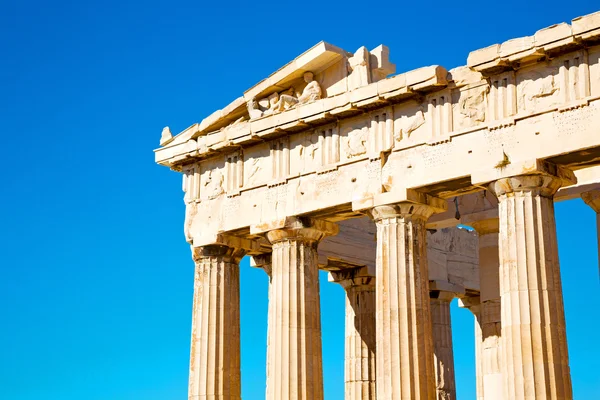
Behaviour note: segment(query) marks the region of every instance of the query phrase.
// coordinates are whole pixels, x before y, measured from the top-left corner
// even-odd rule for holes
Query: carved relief
[[[456,128],[459,129],[474,126],[484,122],[486,117],[486,106],[487,94],[489,89],[487,85],[466,90],[458,91],[458,98],[455,105],[457,109]]]
[[[310,160],[314,160],[316,152],[320,149],[319,142],[319,137],[315,134],[317,133],[308,134],[304,139],[303,145],[300,149],[300,156],[306,155]]]
[[[322,90],[318,82],[314,80],[314,76],[312,72],[305,72],[303,76],[306,85],[301,93],[296,92],[295,88],[291,86],[283,92],[271,94],[268,98],[257,101],[254,99],[248,102],[247,106],[250,118],[257,118],[266,115],[278,113],[295,107],[301,105],[313,102],[322,98]]]
[[[558,96],[560,89],[556,81],[555,76],[558,72],[557,68],[553,67],[548,67],[542,70],[533,70],[525,72],[519,76],[520,82],[518,88],[519,110],[522,111],[534,112],[558,104],[559,100]]]
[[[260,109],[256,98],[251,100],[247,102],[247,107],[250,119],[260,118],[263,114],[263,110]],[[266,110],[266,108],[263,109]]]
[[[225,192],[224,187],[223,189],[224,178],[223,174],[219,170],[215,169],[208,171],[208,176],[204,184],[204,190],[209,199],[213,199],[216,198]]]
[[[367,151],[366,145],[368,134],[368,126],[364,126],[360,128],[354,128],[350,127],[346,129],[346,139],[344,142],[344,150],[347,158],[350,159],[365,154]]]
[[[407,117],[401,119],[400,127],[394,135],[395,140],[399,141],[410,138],[412,132],[417,130],[425,124],[425,116],[424,112],[423,107],[419,107],[413,116]]]
[[[245,168],[249,169],[249,171],[248,175],[247,173],[246,184],[247,186],[251,186],[255,184],[257,180],[257,178],[260,174],[261,168],[261,159],[259,158],[253,157],[246,161],[249,165],[250,166]]]

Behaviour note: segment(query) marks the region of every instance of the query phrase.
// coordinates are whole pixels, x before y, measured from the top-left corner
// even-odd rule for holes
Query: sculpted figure
[[[370,83],[369,58],[369,51],[363,46],[356,51],[353,56],[348,59],[348,70],[349,74],[348,81],[348,89],[353,90],[360,87],[368,85]]]
[[[263,115],[268,115],[272,114],[276,112],[276,107],[278,103],[280,98],[278,93],[276,92],[272,94],[267,98],[269,107],[268,108],[268,109],[264,111]]]
[[[263,111],[259,110],[258,102],[254,99],[251,100],[247,102],[247,107],[250,119],[253,119],[261,117],[263,115]]]
[[[224,176],[217,170],[211,170],[206,181],[204,185],[205,189],[208,194],[209,199],[213,199],[224,193],[223,185],[224,181]]]
[[[366,153],[367,151],[365,144],[367,140],[368,134],[368,129],[365,125],[364,127],[356,129],[351,130],[348,134],[348,139],[345,143],[347,157],[350,158],[356,157]]]
[[[469,94],[461,95],[459,103],[460,114],[465,116],[466,118],[465,124],[469,126],[475,125],[479,122],[484,122],[485,118],[485,109],[486,95],[488,92],[488,88],[486,87],[473,94]],[[475,91],[474,89],[467,93]]]
[[[306,104],[317,100],[321,98],[322,92],[319,84],[314,80],[314,76],[312,72],[306,72],[304,75],[304,79],[307,84],[301,95],[296,98],[293,95],[293,88],[290,88],[286,93],[279,96],[279,100],[272,107],[273,111],[280,112],[293,107],[299,104]]]
[[[396,141],[400,141],[404,139],[410,138],[412,132],[416,131],[420,127],[425,124],[425,119],[423,109],[419,108],[415,114],[415,115],[407,119],[403,120],[400,129],[394,136]]]

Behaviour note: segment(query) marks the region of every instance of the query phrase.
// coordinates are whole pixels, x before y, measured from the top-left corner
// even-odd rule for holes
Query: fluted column
[[[272,271],[272,253],[264,254],[251,256],[250,261],[250,266],[262,269],[267,275],[269,280],[268,289],[268,304],[270,304],[273,298],[272,291]],[[270,324],[271,318],[271,314],[276,307],[268,307],[267,328],[267,349],[271,348],[270,343],[271,338],[270,331],[271,327]],[[266,367],[266,374],[269,378],[271,371],[270,360],[267,354]]]
[[[213,245],[194,248],[192,250],[195,267],[195,274],[189,383],[188,400],[232,400],[241,398],[240,344],[239,262],[244,252],[222,245]]]
[[[476,343],[477,356],[479,364],[478,370],[481,374],[481,398],[487,400],[502,400],[507,396],[504,392],[505,386],[501,368],[502,364],[501,357],[502,352],[501,345],[501,312],[499,266],[499,222],[497,218],[475,221],[471,225],[479,233],[479,260],[480,282],[480,304],[477,308],[475,324],[479,325],[480,343]]]
[[[530,175],[501,179],[492,183],[490,187],[499,199],[499,218],[501,325],[503,371],[508,399],[572,399],[572,394],[565,325],[565,321],[555,225],[553,196],[562,183],[559,179],[548,175]]]
[[[456,394],[452,337],[450,310],[450,303],[454,297],[454,293],[444,291],[434,290],[430,292],[430,304],[433,340],[434,358],[434,367],[436,383],[436,400],[456,400]]]
[[[483,339],[481,326],[480,322],[480,312],[481,306],[478,304],[467,308],[475,315],[474,329],[475,351],[475,359],[476,381],[476,400],[484,400],[483,378],[482,357],[482,343]]]
[[[584,192],[581,196],[585,203],[591,207],[596,213],[597,236],[598,246],[598,261],[599,275],[600,273],[600,190],[593,190],[595,191]]]
[[[337,227],[329,222],[295,219],[284,228],[269,231],[266,236],[272,244],[272,255],[267,358],[267,387],[266,396],[267,400],[323,399],[322,356],[319,284],[317,247],[320,240],[328,234],[337,232]]]
[[[395,205],[377,206],[371,212],[377,225],[376,298],[377,352],[376,356],[377,382],[377,398],[388,400],[430,400],[435,398],[435,385],[433,361],[433,345],[429,304],[428,271],[426,249],[426,235],[425,222],[433,212],[432,208],[424,204],[400,203]]]
[[[333,280],[344,287],[346,294],[345,348],[345,400],[376,400],[376,362],[375,358],[376,350],[375,301],[375,277],[360,274],[366,271],[366,267],[330,273]]]

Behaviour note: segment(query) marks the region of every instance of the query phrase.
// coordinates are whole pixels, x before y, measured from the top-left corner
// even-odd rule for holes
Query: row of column
[[[572,395],[557,247],[553,196],[560,186],[560,180],[550,175],[529,175],[498,180],[489,186],[499,199],[499,219],[472,224],[480,235],[481,290],[480,301],[465,305],[476,313],[478,399],[571,399]],[[376,282],[370,277],[352,277],[341,281],[347,292],[346,319],[346,399],[455,399],[449,306],[452,295],[429,290],[425,223],[434,211],[428,204],[401,203],[375,207],[370,212],[377,225]],[[323,399],[323,386],[317,245],[321,239],[337,229],[332,223],[299,218],[284,228],[270,231],[266,235],[272,246],[269,297],[266,399]],[[189,399],[240,399],[240,387],[239,281],[238,264],[243,252],[222,246],[208,246],[193,249],[196,267]]]

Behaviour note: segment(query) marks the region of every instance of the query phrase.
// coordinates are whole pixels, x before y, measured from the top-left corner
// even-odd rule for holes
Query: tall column
[[[354,275],[355,270],[345,271],[330,273],[334,280],[342,285],[346,292],[345,350],[345,400],[376,400],[376,362],[375,358],[376,350],[375,301],[375,278],[371,276],[358,276]]]
[[[482,359],[482,331],[480,322],[480,311],[481,307],[480,304],[470,306],[468,308],[475,315],[474,329],[475,351],[476,386],[476,400],[484,400],[483,378]]]
[[[273,298],[272,291],[272,253],[255,255],[250,257],[250,266],[253,267],[262,269],[267,275],[269,280],[268,289],[268,304],[270,304]],[[276,307],[268,307],[267,330],[267,349],[271,348],[270,343],[271,336],[270,333],[270,327],[271,315],[272,311]],[[267,356],[266,365],[266,374],[269,378],[271,371],[270,360]]]
[[[426,250],[426,235],[425,222],[433,214],[433,209],[429,205],[409,203],[400,203],[395,205],[378,206],[372,209],[371,213],[377,225],[376,298],[377,352],[376,356],[377,382],[377,398],[388,400],[431,400],[435,398],[435,381],[434,377],[432,332],[429,305],[428,270]]]
[[[452,340],[452,335],[450,309],[450,303],[454,297],[454,293],[445,291],[434,290],[430,292],[430,302],[431,318],[433,333],[434,368],[436,381],[436,400],[456,400],[456,394]]]
[[[595,191],[584,192],[581,196],[585,203],[591,207],[596,213],[597,234],[598,246],[598,261],[599,275],[600,273],[600,190],[593,190]]]
[[[337,233],[337,226],[330,223],[305,219],[294,219],[283,228],[269,231],[266,236],[272,244],[272,262],[269,307],[268,347],[267,352],[267,387],[266,396],[267,400],[323,399],[322,355],[318,264],[317,247],[319,241],[328,234]]]
[[[475,323],[479,326],[480,342],[475,345],[478,353],[479,370],[481,374],[481,398],[487,400],[502,400],[508,396],[503,392],[505,387],[501,368],[502,364],[501,359],[501,311],[499,265],[499,221],[496,217],[471,223],[471,226],[479,233],[479,261],[480,283],[480,303],[477,307],[477,311]]]
[[[188,400],[232,400],[241,398],[240,343],[239,262],[243,255],[243,251],[220,245],[192,248],[195,265],[195,275],[189,383]]]
[[[458,303],[459,307],[469,309],[473,314],[475,318],[474,325],[475,358],[476,382],[476,400],[484,400],[482,358],[482,331],[480,322],[481,316],[481,305],[479,296],[460,297]]]
[[[572,399],[572,393],[566,336],[565,320],[557,245],[553,195],[560,188],[561,180],[549,175],[529,175],[500,179],[489,186],[499,199],[500,286],[503,353],[503,370],[507,391],[507,399]]]

